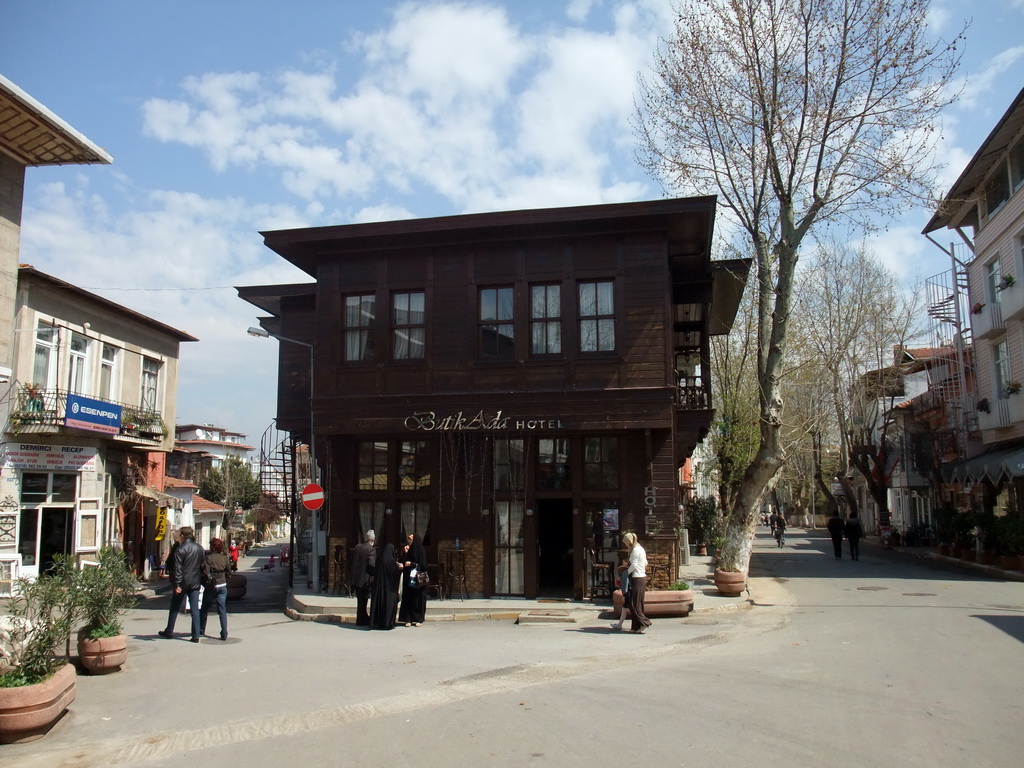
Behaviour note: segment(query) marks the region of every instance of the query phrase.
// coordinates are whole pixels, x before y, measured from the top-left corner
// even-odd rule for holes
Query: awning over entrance
[[[182,500],[178,498],[145,486],[135,486],[135,492],[139,495],[157,502],[159,504],[178,509],[182,508]]]
[[[994,483],[1003,480],[1024,477],[1024,445],[993,451],[950,465],[943,467],[943,476],[946,481],[977,482],[987,479]]]

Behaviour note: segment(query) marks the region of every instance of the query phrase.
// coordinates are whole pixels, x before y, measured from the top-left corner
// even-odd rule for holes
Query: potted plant
[[[972,314],[979,315],[981,314],[986,304],[985,302],[976,302],[972,307]]]
[[[1006,383],[1005,387],[1005,391],[1008,396],[1018,394],[1021,390],[1021,383],[1015,380],[1011,380]]]
[[[1001,290],[1004,290],[1014,285],[1015,283],[1015,277],[1011,274],[1004,274],[1001,279]]]
[[[51,570],[33,581],[23,578],[17,580],[13,595],[7,603],[5,620],[0,629],[0,743],[13,743],[34,740],[44,735],[63,714],[76,696],[76,674],[74,666],[68,663],[69,638],[79,614],[75,589],[71,586],[74,579],[73,569],[66,558],[58,555]]]
[[[103,547],[95,563],[84,563],[74,580],[81,612],[87,623],[78,631],[77,646],[79,659],[83,667],[92,674],[101,674],[118,671],[127,658],[127,638],[123,630],[122,617],[134,603],[137,586],[126,557],[122,551],[109,547]]]
[[[692,536],[697,555],[706,555],[708,545],[713,543],[721,525],[716,502],[713,497],[697,497],[690,502],[687,512],[687,526]]]
[[[692,612],[694,600],[693,593],[689,584],[684,581],[676,581],[665,589],[655,590],[646,590],[644,600],[644,612],[649,618],[672,617],[686,617]],[[621,590],[616,589],[613,593],[613,606],[615,614],[619,615],[625,601]]]

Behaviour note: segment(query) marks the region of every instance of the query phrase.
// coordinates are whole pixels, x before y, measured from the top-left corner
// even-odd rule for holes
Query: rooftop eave
[[[45,166],[75,164],[111,164],[114,160],[109,154],[0,74],[0,151],[24,166]]]

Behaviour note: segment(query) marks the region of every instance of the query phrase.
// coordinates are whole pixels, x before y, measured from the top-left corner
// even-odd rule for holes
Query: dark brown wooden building
[[[464,561],[469,594],[588,597],[594,558],[615,561],[615,531],[634,530],[641,536],[664,581],[676,566],[680,468],[707,430],[713,416],[708,361],[709,335],[728,333],[746,280],[748,261],[710,261],[716,199],[707,197],[622,204],[505,212],[262,233],[268,246],[315,279],[309,284],[239,288],[241,297],[270,314],[259,321],[265,330],[301,344],[281,344],[277,426],[307,437],[311,428],[309,405],[312,344],[312,427],[327,499],[322,520],[330,551],[348,551],[368,527],[393,543],[406,531],[423,533],[428,552],[437,563]],[[329,588],[339,576],[329,567]]]

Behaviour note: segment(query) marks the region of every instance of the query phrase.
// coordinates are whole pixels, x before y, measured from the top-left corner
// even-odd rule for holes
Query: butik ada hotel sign
[[[564,425],[560,419],[534,419],[506,417],[500,409],[492,416],[481,410],[475,414],[468,415],[461,411],[443,417],[433,411],[417,412],[407,417],[404,422],[406,428],[412,431],[420,430],[425,431],[451,432],[470,431],[544,430],[563,429]]]

